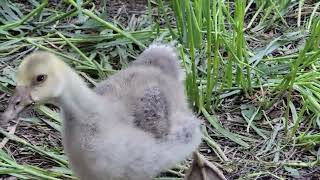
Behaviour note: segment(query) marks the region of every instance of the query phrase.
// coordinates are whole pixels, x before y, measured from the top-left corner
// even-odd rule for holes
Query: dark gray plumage
[[[134,113],[133,111],[134,120],[134,124],[138,127],[144,130],[153,134],[157,138],[162,138],[168,135],[170,129],[169,112],[170,107],[164,94],[159,87],[149,87],[151,88],[146,88],[144,94],[137,98]]]

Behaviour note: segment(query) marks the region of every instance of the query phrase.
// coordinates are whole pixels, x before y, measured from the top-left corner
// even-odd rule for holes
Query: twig
[[[17,123],[14,125],[10,127],[10,130],[8,134],[13,135],[15,133],[18,123],[19,125],[20,119],[18,119]],[[2,149],[6,144],[9,140],[10,139],[6,137],[1,141],[0,145],[0,149]]]

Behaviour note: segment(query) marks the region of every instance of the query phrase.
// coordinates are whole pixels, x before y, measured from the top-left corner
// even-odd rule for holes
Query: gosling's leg
[[[185,177],[184,180],[226,180],[226,179],[222,172],[213,164],[204,158],[199,152],[195,152],[193,155],[193,160],[192,164]]]

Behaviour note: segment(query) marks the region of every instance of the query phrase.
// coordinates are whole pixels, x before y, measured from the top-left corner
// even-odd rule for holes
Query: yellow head
[[[63,90],[64,84],[64,71],[66,66],[64,62],[60,60],[54,55],[50,53],[46,52],[39,51],[33,53],[29,55],[23,60],[18,69],[16,80],[17,80],[16,85],[15,93],[10,99],[8,107],[6,111],[3,115],[3,119],[11,119],[15,117],[27,106],[34,103],[41,103],[49,101],[54,99],[60,96]]]

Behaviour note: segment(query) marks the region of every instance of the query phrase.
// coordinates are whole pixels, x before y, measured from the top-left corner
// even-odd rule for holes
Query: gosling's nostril
[[[14,105],[14,109],[17,109],[18,107],[21,103],[21,101],[19,100],[17,100]]]
[[[21,104],[19,103],[22,101],[18,101],[14,104],[17,106]]]

